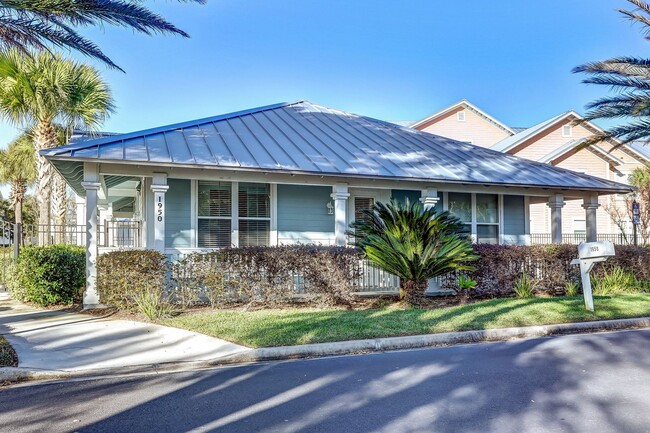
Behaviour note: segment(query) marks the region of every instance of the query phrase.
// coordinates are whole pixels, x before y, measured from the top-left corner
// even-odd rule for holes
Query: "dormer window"
[[[461,122],[465,122],[466,117],[465,116],[465,111],[461,111],[457,112],[457,121]]]
[[[572,126],[570,125],[564,125],[562,128],[562,136],[565,137],[572,137]]]

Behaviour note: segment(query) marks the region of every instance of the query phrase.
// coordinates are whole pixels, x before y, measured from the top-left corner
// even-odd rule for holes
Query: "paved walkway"
[[[98,369],[128,367],[163,363],[213,360],[249,350],[248,348],[193,332],[151,324],[126,320],[115,320],[68,312],[39,310],[11,300],[5,293],[0,293],[0,333],[12,344],[19,358],[19,367],[36,370],[81,371]]]

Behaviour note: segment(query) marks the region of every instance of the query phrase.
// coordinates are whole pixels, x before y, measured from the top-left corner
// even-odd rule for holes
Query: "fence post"
[[[17,259],[19,255],[20,251],[20,246],[22,242],[22,223],[16,223],[14,227],[14,236],[13,245],[14,259]]]

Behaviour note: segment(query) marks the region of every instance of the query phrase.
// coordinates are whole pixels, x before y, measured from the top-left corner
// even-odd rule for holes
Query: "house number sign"
[[[156,218],[158,222],[163,222],[164,218],[164,204],[163,195],[159,193],[160,194],[156,194]]]

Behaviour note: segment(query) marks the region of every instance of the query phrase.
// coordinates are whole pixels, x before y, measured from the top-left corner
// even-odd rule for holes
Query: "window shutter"
[[[366,197],[355,197],[354,202],[354,210],[355,220],[361,220],[364,216],[362,211],[366,209],[370,209],[374,204],[374,198]]]

